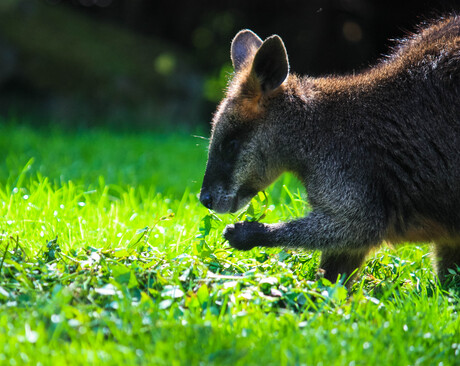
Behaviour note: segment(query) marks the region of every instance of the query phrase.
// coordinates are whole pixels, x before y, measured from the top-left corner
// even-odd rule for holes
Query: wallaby
[[[256,246],[302,248],[322,251],[321,267],[326,278],[335,282],[339,276],[348,276],[359,268],[369,251],[384,242],[434,242],[438,276],[443,281],[449,269],[460,265],[460,16],[452,15],[423,27],[415,34],[400,42],[391,55],[369,70],[354,75],[313,78],[290,74],[287,54],[281,37],[274,35],[263,41],[250,30],[241,30],[231,43],[231,56],[235,73],[213,119],[208,160],[200,197],[203,205],[219,213],[234,212],[246,205],[257,192],[263,190],[285,171],[293,172],[305,186],[312,209],[306,217],[283,223],[240,222],[226,227],[223,234],[233,248],[248,250]]]

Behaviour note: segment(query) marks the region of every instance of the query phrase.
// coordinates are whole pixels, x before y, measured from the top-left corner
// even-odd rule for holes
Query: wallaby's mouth
[[[210,190],[206,189],[202,189],[200,195],[200,200],[203,205],[207,208],[213,210],[218,213],[224,213],[233,212],[233,208],[236,207],[236,195],[224,192],[220,186],[219,188]]]
[[[218,196],[216,202],[212,206],[213,210],[218,213],[234,213],[240,210],[250,202],[253,197],[258,193],[254,190],[243,189],[239,189],[236,194],[228,195]]]
[[[237,192],[235,196],[234,202],[232,208],[230,212],[233,213],[238,211],[248,204],[251,200],[258,192],[259,191],[251,189],[245,188],[240,188]]]
[[[230,194],[217,190],[217,192],[206,191],[202,190],[200,197],[200,200],[204,206],[215,211],[217,213],[234,213],[238,211],[250,202],[251,199],[257,194],[257,190],[244,189],[240,189],[234,194]]]

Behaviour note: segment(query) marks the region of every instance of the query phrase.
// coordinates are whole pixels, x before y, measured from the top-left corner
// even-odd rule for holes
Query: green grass
[[[436,284],[427,245],[394,248],[384,247],[371,256],[352,289],[348,291],[341,285],[332,285],[323,279],[314,281],[319,253],[275,249],[254,249],[248,252],[237,252],[222,241],[221,232],[226,224],[243,218],[250,219],[264,215],[264,222],[275,222],[302,215],[307,207],[298,184],[288,175],[268,190],[268,199],[257,197],[241,218],[229,215],[216,216],[200,205],[197,197],[206,159],[206,141],[184,133],[123,135],[101,131],[71,132],[38,130],[17,126],[1,126],[0,147],[3,158],[0,164],[0,227],[0,364],[11,365],[91,364],[214,365],[458,365],[460,361],[459,289],[443,290]]]

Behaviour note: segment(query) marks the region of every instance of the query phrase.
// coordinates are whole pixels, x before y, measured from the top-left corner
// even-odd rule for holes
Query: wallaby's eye
[[[232,155],[236,153],[239,147],[239,141],[235,139],[234,139],[230,141],[225,149],[227,154]]]
[[[240,144],[239,140],[235,139],[225,142],[223,142],[219,147],[219,151],[223,158],[230,158],[234,156],[237,152]]]

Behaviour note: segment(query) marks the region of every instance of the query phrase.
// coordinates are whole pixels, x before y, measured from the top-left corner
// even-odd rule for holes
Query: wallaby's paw
[[[238,223],[227,225],[223,232],[223,236],[228,240],[230,245],[235,248],[241,250],[250,250],[256,246],[260,245],[261,238],[265,232],[264,225],[256,222],[238,222]]]

